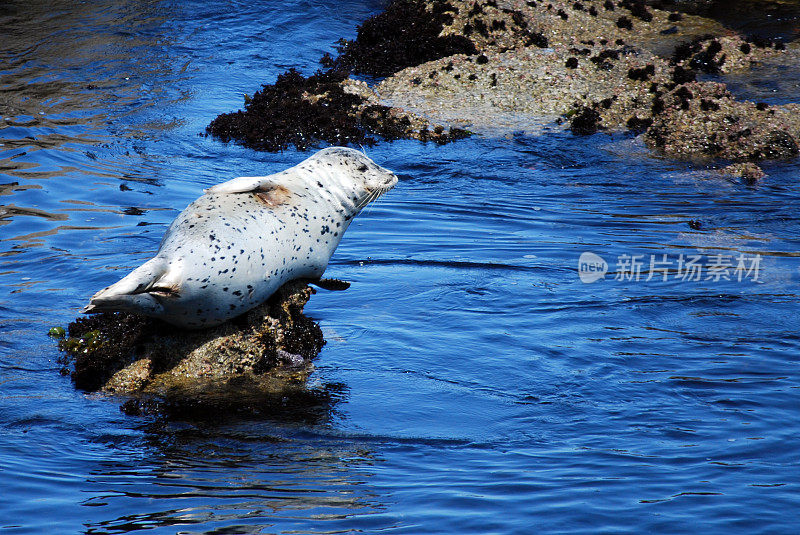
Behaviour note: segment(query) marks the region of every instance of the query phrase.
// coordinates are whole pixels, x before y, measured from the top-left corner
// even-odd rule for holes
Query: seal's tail
[[[156,257],[143,264],[118,282],[97,292],[91,299],[89,305],[83,309],[83,313],[94,313],[120,311],[150,315],[158,314],[163,309],[160,299],[178,296],[178,290],[172,285],[166,284],[164,280],[167,270],[166,264],[163,259]]]

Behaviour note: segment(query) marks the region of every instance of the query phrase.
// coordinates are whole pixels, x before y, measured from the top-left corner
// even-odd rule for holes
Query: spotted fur
[[[392,188],[397,182],[396,176],[356,150],[338,146],[322,150],[294,167],[267,177],[240,177],[211,188],[181,212],[166,231],[156,256],[113,285],[95,294],[84,312],[126,311],[160,318],[177,326],[193,329],[216,325],[245,312],[267,300],[282,285],[291,279],[320,277],[353,217],[370,201]]]

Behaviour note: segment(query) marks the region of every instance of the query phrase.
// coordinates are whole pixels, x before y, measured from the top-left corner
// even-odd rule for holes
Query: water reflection
[[[131,161],[144,156],[135,139],[150,139],[181,124],[180,120],[163,113],[166,108],[189,97],[185,89],[178,91],[175,83],[184,75],[179,64],[186,61],[167,52],[175,35],[163,24],[175,15],[167,2],[126,2],[90,3],[56,2],[44,3],[19,2],[5,3],[0,18],[3,46],[0,52],[0,136],[0,172],[4,182],[0,194],[10,198],[0,209],[0,225],[23,216],[35,216],[51,222],[78,220],[72,225],[31,225],[23,221],[4,232],[4,238],[32,244],[39,243],[33,240],[68,230],[87,230],[101,227],[81,223],[92,218],[73,210],[52,210],[62,199],[40,194],[32,194],[32,190],[52,189],[46,183],[51,180],[68,181],[81,190],[97,181],[144,180],[152,184],[158,182],[152,176],[140,178],[130,172]],[[114,212],[115,208],[96,207],[96,211]]]
[[[338,523],[356,516],[371,514],[383,508],[369,488],[369,468],[380,460],[368,448],[361,444],[310,433],[304,428],[272,423],[240,421],[208,426],[175,421],[146,424],[144,428],[148,454],[146,459],[132,459],[128,462],[103,462],[91,472],[89,483],[98,490],[80,504],[85,507],[101,507],[104,514],[86,525],[87,533],[125,532],[162,527],[203,525],[202,532],[217,529],[230,533],[258,533],[280,524],[282,532],[307,529],[311,520],[320,523],[313,532],[336,532]]]

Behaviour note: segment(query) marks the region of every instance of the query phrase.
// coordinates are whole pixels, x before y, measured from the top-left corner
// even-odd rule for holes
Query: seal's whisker
[[[361,210],[364,208],[378,197],[379,197],[382,192],[378,190],[374,190],[368,194],[368,196],[357,205],[357,210]]]
[[[371,196],[369,196],[362,201],[361,201],[357,207],[357,210],[360,212],[364,210],[367,206],[371,200]]]
[[[385,191],[381,190],[375,190],[375,191],[372,195],[372,199],[370,202],[371,205],[368,210],[367,213],[374,208],[374,207],[379,201],[383,197],[383,193],[385,193]]]
[[[366,213],[369,214],[369,213],[372,209],[374,203],[380,195],[378,191],[377,190],[375,191],[369,195],[368,200]]]
[[[383,192],[380,190],[375,190],[370,196],[371,198],[369,204],[373,206],[376,201],[381,197]]]

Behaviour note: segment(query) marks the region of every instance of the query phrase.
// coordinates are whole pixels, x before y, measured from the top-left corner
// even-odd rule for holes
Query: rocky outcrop
[[[674,6],[673,10],[660,9],[642,0],[533,0],[395,0],[381,13],[363,22],[354,41],[342,41],[338,57],[325,56],[323,62],[330,70],[305,79],[295,73],[283,75],[274,86],[266,86],[239,112],[219,116],[208,129],[212,134],[266,150],[279,150],[292,142],[301,149],[319,141],[368,144],[384,139],[412,138],[446,143],[476,132],[493,135],[522,130],[534,133],[546,126],[566,121],[575,134],[586,135],[601,131],[630,131],[643,135],[649,148],[677,159],[751,161],[795,157],[800,131],[796,104],[772,106],[735,99],[720,82],[697,81],[703,76],[730,74],[776,58],[799,58],[796,48],[758,37],[738,35],[709,19],[676,11],[680,7],[702,12],[697,3],[653,2],[661,7]],[[347,71],[385,78],[372,88],[345,75]],[[298,119],[283,131],[269,117],[287,115]],[[272,100],[268,107],[261,104],[267,92]],[[292,90],[286,83],[291,78],[296,87]],[[323,79],[334,84],[314,85]]]
[[[216,410],[253,412],[270,411],[292,399],[317,400],[321,394],[307,389],[305,382],[313,368],[311,363],[324,345],[321,328],[303,313],[303,308],[314,291],[304,283],[296,281],[284,285],[269,301],[238,318],[216,327],[199,331],[184,331],[147,317],[121,313],[107,313],[79,318],[68,326],[67,337],[58,343],[64,355],[61,361],[79,389],[121,396],[126,400],[124,407],[129,413],[151,408],[176,412]]]

